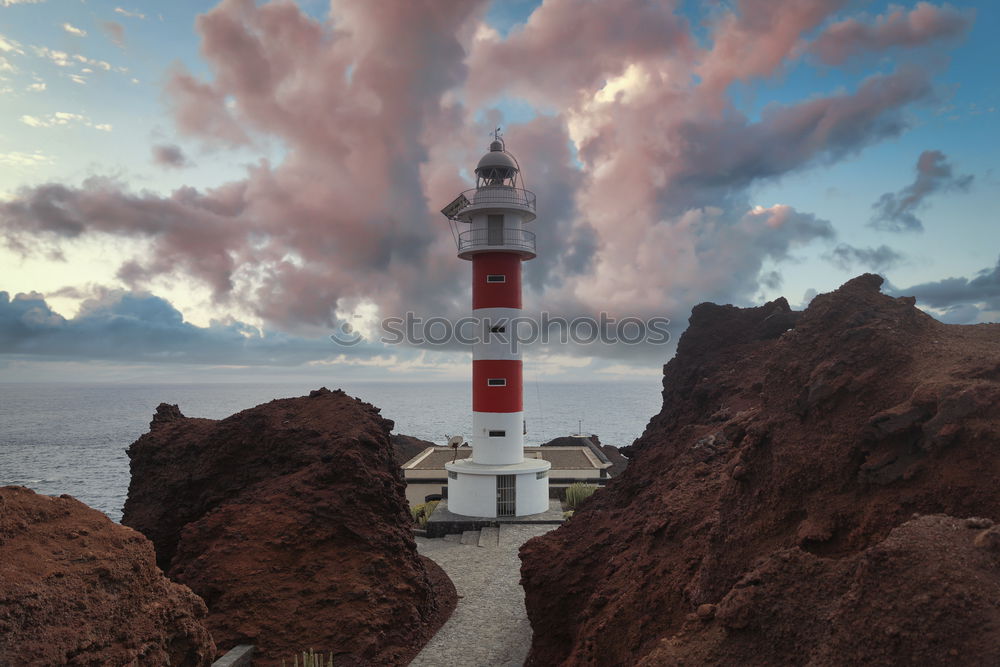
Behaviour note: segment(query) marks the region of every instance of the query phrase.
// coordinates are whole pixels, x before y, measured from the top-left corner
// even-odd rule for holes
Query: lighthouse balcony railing
[[[485,185],[477,189],[466,190],[461,194],[470,203],[467,205],[498,205],[502,206],[513,205],[529,209],[532,211],[536,211],[536,197],[533,192],[523,189],[502,185]]]
[[[502,235],[495,230],[479,229],[463,231],[458,237],[458,252],[463,252],[493,248],[513,248],[528,251],[534,254],[536,247],[535,234],[526,230],[514,229],[502,229]]]

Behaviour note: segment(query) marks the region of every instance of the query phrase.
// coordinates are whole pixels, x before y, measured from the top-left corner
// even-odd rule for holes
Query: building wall
[[[495,517],[497,501],[496,492],[496,477],[491,475],[481,475],[459,474],[456,479],[452,478],[448,479],[448,508],[451,512],[467,516]]]
[[[516,514],[520,516],[544,512],[549,509],[548,478],[538,479],[535,472],[517,475],[515,483],[516,487]]]

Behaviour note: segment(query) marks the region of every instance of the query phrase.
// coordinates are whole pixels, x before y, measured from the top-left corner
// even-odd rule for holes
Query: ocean
[[[316,386],[305,383],[131,384],[0,384],[0,486],[20,484],[49,495],[69,494],[119,522],[129,483],[129,462],[125,451],[129,445],[147,430],[156,406],[162,402],[177,404],[187,417],[222,418],[272,399],[305,395]],[[659,377],[623,382],[525,383],[524,404],[528,429],[527,444],[535,444],[582,430],[599,436],[603,444],[626,446],[642,433],[648,420],[661,409]],[[446,435],[468,434],[471,429],[471,397],[468,382],[356,382],[338,385],[348,393],[380,407],[382,415],[395,421],[395,432],[445,444]]]

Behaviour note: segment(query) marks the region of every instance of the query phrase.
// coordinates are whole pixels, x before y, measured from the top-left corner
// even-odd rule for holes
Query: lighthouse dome
[[[493,149],[491,145],[491,151],[485,154],[480,160],[475,171],[477,175],[484,176],[488,176],[498,171],[497,175],[503,178],[508,178],[518,171],[517,167],[513,159],[501,149]],[[494,142],[495,145],[500,142]]]

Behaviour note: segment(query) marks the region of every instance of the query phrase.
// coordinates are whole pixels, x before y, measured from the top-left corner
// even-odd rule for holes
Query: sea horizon
[[[233,382],[0,382],[0,486],[21,485],[47,495],[69,494],[119,522],[130,479],[129,462],[124,450],[149,429],[149,423],[159,403],[177,404],[185,416],[220,419],[274,399],[301,396],[322,386],[342,390],[379,408],[383,416],[394,421],[393,431],[444,445],[447,435],[466,434],[471,431],[471,388],[468,381],[454,380],[415,381],[351,380],[338,383],[319,379],[314,381],[241,383]],[[537,444],[580,431],[596,434],[604,445],[625,446],[640,436],[647,422],[661,409],[660,381],[641,380],[559,381],[538,381],[525,384],[524,402],[528,444]]]

